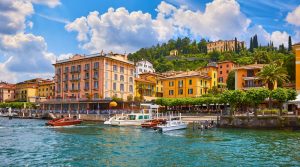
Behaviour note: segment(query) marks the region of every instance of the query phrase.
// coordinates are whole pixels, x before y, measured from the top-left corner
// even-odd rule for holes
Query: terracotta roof
[[[252,64],[243,66],[237,67],[236,67],[232,70],[245,69],[261,69],[267,64]]]
[[[140,78],[135,78],[135,81],[142,82],[151,83],[155,84],[157,82],[153,81]]]
[[[225,61],[217,62],[217,64],[227,63],[231,63],[236,64],[236,63],[232,61],[227,60]]]
[[[300,45],[300,42],[296,43],[291,46],[297,45]]]
[[[203,78],[210,79],[212,78],[208,76],[203,74],[203,73],[195,71],[186,71],[188,72],[183,72],[175,75],[164,78],[161,80],[168,79],[178,78],[193,77],[198,77]]]
[[[4,83],[0,83],[0,88],[5,89],[15,89],[16,88],[15,84]]]
[[[146,73],[142,73],[138,75],[151,75],[161,77],[165,77],[163,75],[156,73],[148,72],[144,72]]]

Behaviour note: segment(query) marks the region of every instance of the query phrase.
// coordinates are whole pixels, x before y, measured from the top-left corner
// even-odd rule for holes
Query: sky
[[[174,39],[187,36],[196,40],[203,38],[212,41],[221,39],[226,40],[237,38],[249,44],[250,37],[257,34],[260,45],[266,45],[269,41],[273,41],[275,46],[282,44],[287,45],[289,35],[294,43],[300,42],[300,0],[265,0],[261,1],[255,0],[167,0],[163,1],[155,0],[13,0],[0,0],[0,81],[15,83],[28,79],[39,77],[51,79],[54,75],[54,68],[52,64],[57,60],[68,58],[74,54],[88,54],[101,52],[132,53],[143,47],[148,47]]]

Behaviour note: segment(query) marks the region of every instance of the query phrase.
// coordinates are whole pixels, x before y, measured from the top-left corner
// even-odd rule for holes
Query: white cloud
[[[286,21],[291,24],[298,26],[300,26],[300,4],[296,9],[291,12],[289,12],[286,18]]]
[[[274,44],[274,46],[278,46],[282,44],[284,44],[285,48],[286,47],[288,46],[288,42],[289,34],[286,32],[274,31],[273,33],[272,31],[271,37],[270,37]]]
[[[57,7],[55,6],[61,5],[61,4],[60,0],[29,0],[33,3],[45,5],[52,8]]]

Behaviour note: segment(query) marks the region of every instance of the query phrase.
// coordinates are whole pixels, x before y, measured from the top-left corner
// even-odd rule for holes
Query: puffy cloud
[[[300,26],[300,4],[296,9],[291,12],[289,12],[286,18],[286,21],[291,24],[298,26]]]
[[[31,0],[32,3],[41,4],[45,5],[49,7],[53,8],[59,5],[61,5],[61,4],[60,0]]]
[[[86,17],[81,17],[70,23],[65,26],[66,30],[71,31],[78,31],[77,40],[81,42],[81,47],[91,52],[100,52],[102,49],[107,52],[112,51],[120,52],[122,53],[126,51],[133,51],[141,47],[148,46],[153,44],[157,42],[157,34],[153,26],[153,22],[150,14],[139,11],[130,13],[124,8],[119,8],[115,10],[113,8],[109,8],[107,12],[101,15],[96,11],[91,13]]]
[[[0,43],[0,50],[10,57],[10,60],[6,64],[7,69],[13,72],[52,72],[53,68],[51,64],[56,57],[52,54],[47,52],[47,47],[43,37],[39,36],[35,36],[32,34],[26,34],[21,33],[14,35],[6,35],[1,38]]]
[[[289,34],[286,32],[275,31],[273,32],[272,33],[270,37],[270,40],[273,41],[274,45],[274,46],[278,46],[282,44],[284,44],[286,48],[288,46],[288,42]]]
[[[30,15],[34,12],[32,4],[30,1],[24,1],[18,0],[14,1],[8,0],[1,0],[0,3],[0,30],[0,34],[14,34],[18,32],[23,31],[26,25],[25,24],[26,16]]]

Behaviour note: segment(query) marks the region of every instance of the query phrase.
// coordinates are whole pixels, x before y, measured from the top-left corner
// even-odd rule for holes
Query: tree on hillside
[[[207,54],[207,43],[205,39],[201,39],[201,40],[198,44],[198,48],[200,52],[200,53],[204,53]]]
[[[237,38],[235,36],[234,42],[235,52],[238,53],[238,47]]]
[[[228,75],[227,82],[226,80],[227,89],[230,90],[235,90],[235,72],[234,71],[230,71]]]
[[[289,36],[288,41],[288,51],[292,51],[292,41],[291,36]]]
[[[252,52],[253,52],[253,40],[251,36],[250,41],[250,46],[249,51]]]
[[[256,33],[253,38],[253,49],[258,48],[258,39]]]

